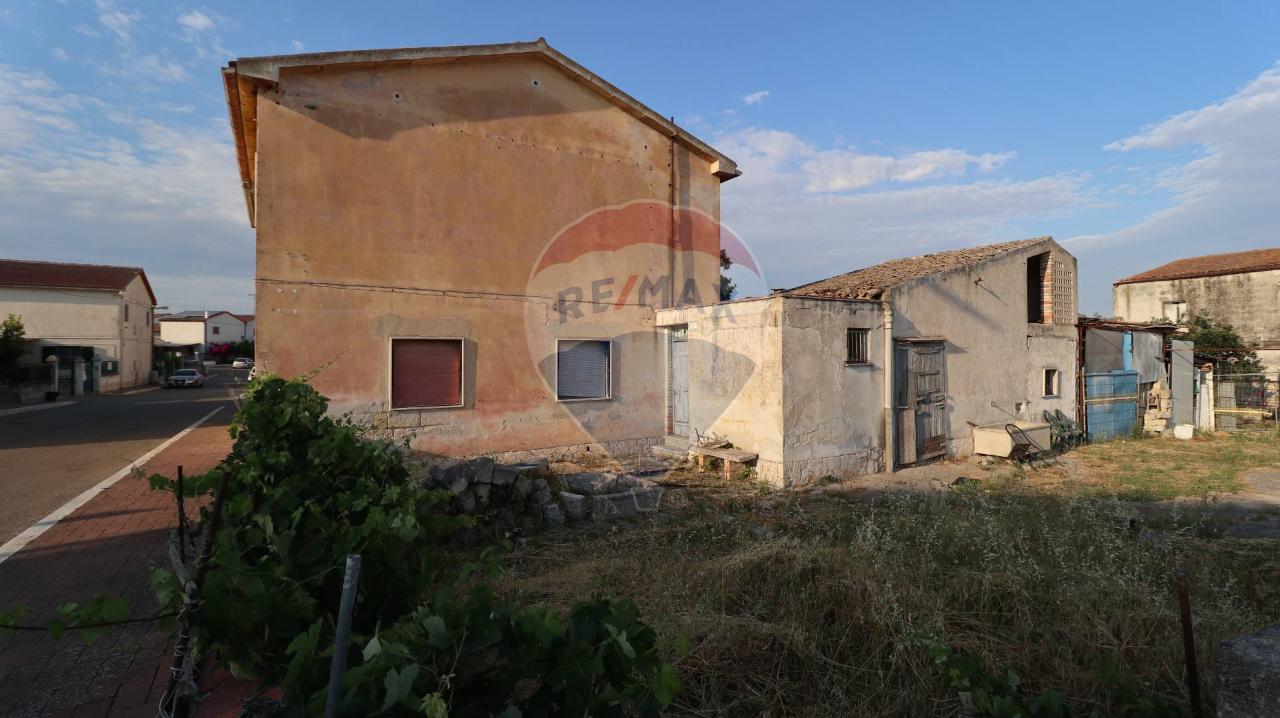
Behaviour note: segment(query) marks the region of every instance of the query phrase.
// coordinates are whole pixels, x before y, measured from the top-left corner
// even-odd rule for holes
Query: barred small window
[[[869,330],[860,328],[851,328],[847,330],[847,347],[846,364],[864,364],[869,363],[868,340]]]

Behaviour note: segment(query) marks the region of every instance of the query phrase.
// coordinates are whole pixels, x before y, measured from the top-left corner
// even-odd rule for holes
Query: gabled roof
[[[1267,248],[1240,252],[1201,256],[1176,260],[1153,269],[1118,280],[1114,285],[1228,275],[1280,269],[1280,248]]]
[[[885,289],[928,276],[973,264],[1018,250],[1052,242],[1052,237],[1040,237],[941,252],[894,260],[797,287],[783,292],[787,296],[872,300],[879,299]]]
[[[233,314],[236,318],[241,320],[244,324],[255,320],[255,314]]]
[[[124,291],[136,276],[141,278],[153,305],[156,300],[143,268],[116,266],[21,260],[0,260],[0,286],[16,286],[38,288],[52,288]]]
[[[229,62],[223,70],[224,85],[250,222],[254,224],[254,184],[256,177],[257,92],[260,87],[274,87],[279,81],[280,70],[288,68],[342,68],[368,66],[404,66],[490,59],[505,57],[525,57],[543,60],[635,117],[713,163],[713,173],[724,182],[741,174],[733,160],[549,45],[543,37],[535,41],[494,44],[344,51],[240,58]]]
[[[203,322],[208,318],[212,318],[219,315],[226,315],[235,317],[236,315],[224,310],[207,310],[207,317],[206,310],[187,310],[185,311],[165,315],[161,315],[156,318],[158,322],[180,321],[187,322]]]

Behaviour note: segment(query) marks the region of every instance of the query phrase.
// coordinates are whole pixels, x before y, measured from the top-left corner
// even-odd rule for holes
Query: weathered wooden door
[[[684,327],[670,329],[669,405],[670,409],[670,435],[686,438],[689,433],[688,377],[689,373],[687,331]]]
[[[945,345],[939,341],[923,342],[901,342],[896,346],[895,361],[895,403],[897,410],[897,463],[904,466],[945,455],[947,448],[947,427],[945,381]]]

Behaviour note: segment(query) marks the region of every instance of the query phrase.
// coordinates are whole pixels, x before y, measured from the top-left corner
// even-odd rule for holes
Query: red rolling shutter
[[[458,340],[428,339],[393,339],[392,344],[391,388],[392,408],[456,406],[462,404],[462,342]]]

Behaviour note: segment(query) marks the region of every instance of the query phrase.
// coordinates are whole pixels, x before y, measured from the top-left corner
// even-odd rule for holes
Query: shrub
[[[213,551],[214,563],[201,593],[204,600],[194,632],[198,643],[239,674],[278,682],[287,669],[286,649],[294,637],[319,620],[331,622],[338,609],[346,555],[362,554],[364,568],[358,600],[378,610],[358,612],[356,630],[371,630],[382,615],[397,616],[411,609],[433,577],[430,543],[458,526],[460,521],[432,511],[448,494],[422,489],[410,481],[399,451],[390,442],[365,440],[351,423],[326,416],[327,400],[304,382],[267,377],[252,384],[230,430],[235,440],[231,453],[214,469],[190,480],[190,493],[209,494],[227,480],[222,528]],[[169,480],[153,476],[153,484],[173,488]],[[162,573],[158,580],[162,585],[171,578]],[[201,514],[206,520],[211,509],[206,505]]]
[[[518,600],[498,600],[487,582],[479,582],[465,594],[449,586],[389,627],[358,640],[363,647],[359,663],[344,675],[340,714],[358,716],[388,713],[393,715],[514,716],[590,715],[595,716],[656,716],[681,687],[672,666],[660,662],[655,632],[641,621],[634,603],[595,597],[574,607],[566,621],[545,606],[527,606]],[[316,650],[324,642],[325,628],[319,622],[293,645],[296,673],[287,683],[286,701],[309,714],[321,714],[325,704],[324,673],[314,667],[327,664],[331,652]]]
[[[216,468],[183,484],[186,494],[206,495],[226,487],[222,519],[193,632],[197,645],[237,673],[283,687],[287,713],[322,713],[346,556],[360,553],[362,562],[341,713],[362,716],[378,712],[451,715],[656,715],[680,687],[672,667],[659,661],[655,635],[631,602],[596,597],[573,608],[566,622],[548,608],[526,605],[520,598],[497,599],[484,577],[471,565],[457,581],[438,582],[434,559],[441,539],[469,521],[441,513],[448,492],[425,490],[411,479],[398,448],[385,441],[364,439],[352,423],[326,416],[327,400],[304,382],[266,375],[250,383],[244,405],[232,423],[233,450]],[[159,570],[154,580],[163,603],[179,595],[175,577]],[[154,475],[152,486],[176,490],[171,480]],[[207,523],[213,510],[208,502],[200,514]]]

